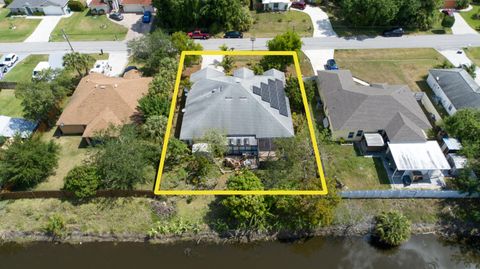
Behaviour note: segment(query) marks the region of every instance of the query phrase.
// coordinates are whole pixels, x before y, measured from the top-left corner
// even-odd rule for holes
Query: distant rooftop
[[[434,78],[445,94],[456,109],[467,108],[480,108],[480,87],[470,75],[463,68],[454,68],[452,69],[431,69],[429,72]]]

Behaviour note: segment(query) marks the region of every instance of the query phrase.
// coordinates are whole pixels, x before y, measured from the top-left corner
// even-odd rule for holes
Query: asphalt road
[[[459,48],[471,46],[480,46],[480,35],[470,34],[464,35],[426,35],[395,37],[388,38],[380,37],[357,37],[353,38],[333,37],[303,38],[303,49],[310,50],[331,48],[338,49],[369,49],[392,48],[427,48],[446,49]],[[33,43],[0,43],[0,53],[4,54],[9,52],[33,54],[49,54],[54,52],[71,51],[67,42],[35,42]],[[84,42],[72,42],[74,49],[79,52],[92,53],[99,52],[101,48],[106,52],[125,52],[127,48],[125,41],[86,41]],[[220,45],[225,44],[237,50],[252,50],[252,43],[248,37],[243,39],[221,39],[199,40],[196,42],[201,43],[205,50],[218,50]],[[266,43],[270,38],[257,38],[254,44],[254,50],[266,50]]]

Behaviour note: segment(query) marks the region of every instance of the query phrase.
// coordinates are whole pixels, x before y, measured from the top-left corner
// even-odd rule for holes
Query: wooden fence
[[[0,89],[15,89],[17,84],[16,82],[0,81]]]
[[[24,191],[0,192],[0,200],[17,199],[43,199],[52,198],[65,199],[74,198],[73,193],[67,191],[55,190],[50,191]],[[141,190],[99,190],[94,197],[107,197],[111,198],[126,197],[142,197],[155,198],[153,191]]]

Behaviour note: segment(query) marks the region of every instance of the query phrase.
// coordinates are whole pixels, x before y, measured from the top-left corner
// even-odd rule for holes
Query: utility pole
[[[63,28],[61,30],[64,38],[68,43],[72,51],[73,53],[74,51],[74,49],[70,42],[69,38],[68,37]]]

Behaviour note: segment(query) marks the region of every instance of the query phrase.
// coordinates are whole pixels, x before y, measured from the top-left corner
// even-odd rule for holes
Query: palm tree
[[[77,71],[79,76],[82,77],[88,75],[90,69],[95,60],[93,57],[87,54],[83,54],[76,52],[71,52],[73,53],[65,54],[63,58],[65,68],[71,70],[75,70]]]
[[[373,234],[376,239],[381,243],[388,246],[398,246],[409,239],[411,231],[411,222],[404,215],[397,211],[393,211],[391,212],[383,213],[375,217],[375,225]]]

